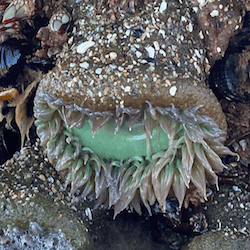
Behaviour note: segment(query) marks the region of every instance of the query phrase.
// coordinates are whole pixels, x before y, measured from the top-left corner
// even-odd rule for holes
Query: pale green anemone
[[[197,190],[201,199],[206,199],[206,189],[207,183],[218,186],[218,178],[215,173],[223,171],[224,165],[219,156],[226,155],[236,155],[223,145],[225,134],[210,117],[196,114],[198,107],[182,112],[173,106],[165,108],[161,107],[152,107],[149,102],[144,109],[126,108],[118,108],[114,111],[95,112],[89,109],[73,104],[65,104],[59,99],[53,98],[47,93],[39,91],[35,99],[35,112],[37,132],[42,144],[46,149],[49,160],[55,167],[57,171],[63,171],[67,174],[66,185],[71,184],[71,191],[74,195],[79,188],[83,198],[94,194],[98,204],[106,204],[110,207],[114,206],[115,216],[127,207],[133,208],[141,215],[141,203],[145,206],[150,214],[152,205],[157,201],[164,213],[167,196],[175,196],[178,200],[180,208],[185,198],[186,193],[192,186]]]
[[[93,1],[70,1],[74,10],[74,27],[71,38],[58,58],[56,67],[43,76],[38,88],[34,103],[34,111],[38,135],[50,161],[58,171],[66,175],[66,184],[71,186],[71,191],[78,201],[79,192],[82,198],[95,196],[97,205],[103,204],[114,208],[115,216],[126,208],[132,208],[140,214],[143,206],[151,213],[151,205],[158,203],[162,211],[166,211],[166,198],[177,197],[180,207],[190,201],[196,203],[207,199],[206,190],[208,184],[219,186],[217,174],[225,167],[220,159],[222,155],[236,155],[223,145],[227,129],[226,118],[216,97],[206,84],[207,76],[210,65],[206,57],[206,50],[203,39],[199,35],[201,31],[197,24],[196,16],[191,5],[187,2],[155,0],[147,2],[137,14],[120,12],[116,21],[108,20],[105,9],[97,14]],[[137,5],[141,1],[126,1],[125,6],[121,0],[117,4],[118,9],[133,4]],[[104,6],[111,4],[107,0]]]

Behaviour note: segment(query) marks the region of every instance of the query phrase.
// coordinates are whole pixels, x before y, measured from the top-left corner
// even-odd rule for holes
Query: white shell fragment
[[[88,49],[94,45],[96,43],[93,41],[87,41],[85,42],[84,42],[78,45],[77,48],[77,53],[81,54],[85,53]]]
[[[110,54],[109,55],[111,60],[113,60],[117,58],[117,53],[115,52],[110,52]]]
[[[89,207],[88,206],[85,210],[85,212],[86,216],[90,219],[88,220],[93,220],[92,213]]]
[[[167,4],[165,0],[163,0],[161,3],[159,10],[160,13],[164,12],[167,8]]]
[[[155,49],[151,46],[144,48],[146,49],[148,53],[148,57],[150,58],[154,58],[155,56]]]
[[[84,63],[80,63],[79,65],[81,68],[88,69],[89,65],[89,63],[87,62],[82,62]]]
[[[61,20],[63,24],[67,24],[70,20],[70,17],[67,15],[65,14],[63,15]]]
[[[136,57],[139,58],[143,55],[142,54],[140,51],[136,51]]]
[[[220,53],[221,52],[221,48],[219,47],[217,47],[217,52]]]
[[[219,15],[219,11],[218,10],[215,10],[211,11],[210,15],[211,17],[215,17]]]
[[[202,7],[203,7],[208,3],[206,2],[211,2],[207,0],[197,0],[197,1],[199,4],[200,9],[202,9]]]
[[[124,88],[124,92],[130,92],[131,88],[130,86],[127,86]]]
[[[193,25],[190,21],[189,23],[186,27],[187,31],[192,32],[193,32]]]
[[[159,51],[160,49],[160,47],[158,41],[154,41],[153,43],[156,51]]]
[[[95,71],[95,73],[99,75],[100,73],[101,75],[102,69],[103,68],[97,68]]]
[[[169,92],[171,96],[175,96],[177,89],[177,87],[176,86],[172,86],[169,91]]]

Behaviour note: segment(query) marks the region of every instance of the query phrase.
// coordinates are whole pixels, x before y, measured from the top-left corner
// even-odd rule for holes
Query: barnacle
[[[70,14],[63,8],[58,8],[55,13],[51,16],[48,26],[44,27],[41,27],[38,31],[36,35],[37,38],[41,40],[41,44],[42,48],[48,48],[47,56],[51,57],[53,56],[60,51],[64,43],[67,41],[68,37],[67,32],[66,32],[69,27],[70,22],[71,18]]]
[[[61,1],[47,0],[48,1],[32,0],[15,0],[11,1],[7,1],[2,4],[0,2],[0,9],[4,13],[0,13],[1,24],[0,25],[0,42],[3,42],[9,38],[26,38],[22,31],[25,27],[25,24],[28,23],[31,27],[35,28],[34,20],[38,15],[42,18],[45,16],[50,17],[50,21],[47,27],[42,27],[38,32],[37,36],[42,42],[42,47],[46,46],[56,48],[59,50],[62,46],[67,40],[67,36],[66,32],[69,26],[69,23],[71,19],[71,16],[63,6],[65,2]],[[7,2],[9,3],[7,6]]]
[[[3,14],[1,16],[0,33],[0,37],[2,43],[10,37],[15,37],[19,39],[26,37],[20,32],[23,25],[27,22],[31,25],[33,25],[33,21],[32,19],[36,13],[39,1],[33,0],[12,0],[14,1],[6,1],[5,4],[9,2],[9,6],[2,5],[2,9],[4,10]]]
[[[14,21],[18,21],[26,19],[31,19],[31,17],[35,15],[37,4],[36,5],[36,0],[13,0],[6,9],[3,16],[2,23],[5,25]]]
[[[42,6],[45,8],[50,1],[50,5],[54,1],[20,0],[11,1],[7,0],[0,3],[1,10],[0,17],[1,21],[0,28],[0,89],[0,122],[5,123],[5,127],[9,129],[13,129],[13,123],[17,128],[21,135],[21,147],[23,146],[26,138],[29,140],[29,132],[34,120],[32,108],[33,108],[33,100],[36,86],[39,81],[41,73],[37,71],[45,72],[49,69],[54,66],[54,62],[51,60],[33,57],[37,48],[37,43],[32,39],[27,39],[23,33],[31,35],[39,28],[35,25],[41,25],[43,22],[37,24],[37,22],[33,23],[36,15],[40,15],[40,22],[42,17]],[[51,18],[49,25],[52,30],[50,37],[50,42],[45,45],[54,47],[53,56],[57,53],[67,39],[67,34],[65,34],[69,26],[70,16],[68,12],[59,4],[57,10]],[[32,27],[26,28],[27,21]]]

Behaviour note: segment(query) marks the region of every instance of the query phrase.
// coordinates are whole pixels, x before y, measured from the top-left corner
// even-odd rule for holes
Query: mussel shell
[[[25,57],[29,52],[28,46],[26,41],[11,38],[3,42],[0,46],[0,86],[6,87],[10,86],[14,86],[16,84],[14,84],[16,79],[19,74],[23,69],[25,61]]]
[[[170,226],[175,228],[180,226],[181,222],[182,213],[181,212],[179,209],[179,204],[177,199],[175,198],[168,198],[166,201],[166,212],[162,214],[162,210],[160,208],[158,203],[155,203],[153,206],[153,214],[159,214],[163,215],[165,219],[169,220],[168,222]]]
[[[241,53],[244,50],[250,45],[250,30],[249,26],[241,29],[232,37],[231,37],[229,41],[229,45],[227,50],[227,54]]]
[[[229,45],[226,51],[224,58],[216,61],[211,70],[210,75],[210,85],[214,91],[217,96],[221,99],[227,99],[231,101],[235,101],[245,103],[250,103],[250,38],[250,12],[246,12],[246,14],[244,17],[243,27],[236,32],[234,36],[231,37],[229,41]]]
[[[27,66],[31,69],[38,71],[42,71],[44,73],[48,73],[48,71],[55,67],[55,60],[50,58],[45,58],[33,57],[27,61]]]
[[[227,54],[223,59],[216,61],[211,71],[210,76],[210,84],[212,88],[216,94],[220,99],[225,98],[229,100],[241,102],[246,103],[250,103],[250,80],[249,76],[250,70],[249,60],[247,60],[246,65],[242,65],[242,61],[241,58],[243,57],[247,58],[250,57],[250,52],[244,51],[241,53]]]
[[[242,28],[238,30],[235,34],[235,35],[230,38],[229,43],[227,50],[227,53],[233,54],[234,53],[240,53],[247,48],[250,44],[250,12],[248,11],[247,11],[244,17],[243,24]]]

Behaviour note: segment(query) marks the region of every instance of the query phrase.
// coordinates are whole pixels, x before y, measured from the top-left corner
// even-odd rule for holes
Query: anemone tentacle
[[[76,105],[65,105],[61,100],[54,101],[53,97],[46,93],[39,92],[35,99],[35,112],[37,131],[43,145],[46,149],[50,162],[54,163],[56,170],[66,172],[66,185],[71,185],[71,191],[74,195],[79,188],[82,192],[80,197],[86,197],[94,194],[98,204],[106,203],[109,207],[114,206],[115,216],[128,207],[134,208],[140,215],[141,211],[141,203],[145,206],[150,214],[152,205],[157,201],[164,213],[166,200],[170,196],[175,196],[182,207],[186,194],[191,187],[196,189],[202,199],[207,200],[206,189],[208,183],[218,186],[218,178],[216,173],[222,171],[225,166],[219,156],[224,155],[236,155],[223,145],[225,134],[210,117],[196,114],[197,107],[183,112],[174,107],[152,107],[150,103],[143,109],[123,108],[117,108],[115,112],[108,111],[104,112],[95,112]],[[92,137],[110,123],[114,124],[113,136],[117,136],[120,130],[127,129],[133,131],[135,124],[142,124],[146,136],[145,155],[137,155],[124,159],[117,159],[113,157],[102,157],[95,152],[95,148],[88,147],[83,139],[77,136],[74,131],[81,128],[87,121],[92,121]],[[159,141],[162,134],[164,132],[165,148],[155,152],[152,143],[154,130]]]

